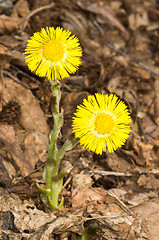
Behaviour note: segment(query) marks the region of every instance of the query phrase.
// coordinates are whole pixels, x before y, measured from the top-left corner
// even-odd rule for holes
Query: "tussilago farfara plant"
[[[85,147],[98,154],[102,154],[102,152],[107,150],[112,152],[123,145],[128,137],[130,132],[130,128],[129,124],[131,120],[129,112],[126,106],[117,96],[112,94],[108,95],[104,95],[98,93],[83,100],[83,104],[78,106],[74,117],[72,126],[74,134],[71,134],[59,150],[57,146],[57,140],[60,135],[60,131],[63,124],[63,112],[59,110],[59,105],[61,96],[60,81],[64,78],[69,77],[69,74],[74,74],[81,63],[82,50],[78,38],[73,35],[72,36],[70,31],[66,31],[59,27],[55,28],[51,27],[47,27],[46,29],[42,28],[40,32],[35,32],[28,42],[25,51],[26,56],[25,58],[29,69],[37,75],[41,77],[47,77],[51,84],[51,88],[53,97],[52,112],[54,121],[54,125],[50,135],[50,141],[47,161],[43,171],[43,177],[45,181],[46,187],[43,188],[37,184],[38,187],[41,192],[41,197],[45,205],[47,210],[57,210],[64,204],[64,198],[59,204],[59,197],[63,184],[63,178],[66,173],[66,171],[59,173],[59,167],[60,161],[65,152],[73,148],[78,142]]]

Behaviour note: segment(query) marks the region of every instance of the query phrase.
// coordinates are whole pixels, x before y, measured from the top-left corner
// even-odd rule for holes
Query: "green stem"
[[[65,152],[71,149],[77,144],[78,140],[78,139],[75,138],[73,134],[72,133],[69,137],[58,152],[56,156],[56,165],[54,165],[53,173],[52,178],[53,182],[52,183],[52,187],[54,188],[54,192],[52,189],[52,202],[54,206],[57,206],[58,202],[58,197],[62,189],[63,183],[63,178],[66,173],[67,172],[65,172],[58,174],[59,165],[62,158]],[[56,180],[58,177],[58,181]]]
[[[46,166],[46,174],[45,178],[46,184],[46,188],[51,190],[52,188],[52,177],[57,175],[58,173],[59,163],[57,163],[56,157],[58,150],[57,151],[56,141],[60,133],[61,127],[62,127],[63,119],[62,113],[59,112],[59,105],[61,96],[60,85],[59,81],[55,81],[57,82],[52,85],[52,88],[53,101],[52,112],[54,121],[54,125],[53,129],[51,133],[50,143],[48,155],[48,158]]]
[[[70,150],[71,149],[76,145],[78,141],[72,133],[58,152],[57,143],[56,145],[57,140],[60,135],[60,131],[63,124],[63,112],[60,112],[59,107],[61,95],[60,86],[60,84],[58,80],[52,84],[52,90],[53,100],[52,113],[54,121],[54,126],[50,136],[50,142],[48,154],[48,159],[45,167],[43,173],[43,177],[45,181],[46,185],[46,189],[41,188],[37,183],[37,186],[41,192],[41,197],[46,207],[52,210],[57,210],[60,208],[59,207],[63,206],[64,201],[63,197],[60,204],[58,202],[59,195],[62,189],[63,183],[63,179],[66,173],[66,171],[59,173],[59,167],[61,159],[66,151]]]
[[[63,120],[62,113],[59,113],[59,105],[61,96],[60,85],[60,84],[57,80],[56,84],[52,85],[52,89],[53,101],[52,111],[54,122],[54,127],[52,132],[51,135],[49,150],[48,157],[48,162],[51,162],[52,164],[53,159],[54,161],[56,157],[55,152],[57,152],[56,141],[60,133],[60,130],[62,126]]]
[[[65,153],[65,152],[70,150],[77,144],[79,139],[77,137],[76,139],[73,133],[68,137],[68,138],[61,148],[57,154],[57,161],[60,162],[60,160],[63,156]]]
[[[45,192],[41,187],[41,190],[39,186],[39,188],[41,192],[43,201],[44,201],[45,205],[51,209],[58,209],[58,197],[61,191],[63,183],[63,178],[65,174],[63,176],[62,174],[58,176],[58,175],[60,160],[57,161],[57,155],[58,151],[57,147],[56,142],[60,134],[60,132],[63,122],[63,114],[59,109],[60,100],[61,96],[60,86],[60,82],[57,80],[56,82],[52,83],[52,92],[53,98],[52,109],[52,113],[54,121],[54,126],[52,131],[50,135],[50,142],[47,162],[43,172],[43,178],[45,179],[47,194],[45,194]]]
[[[89,226],[86,228],[84,230],[82,234],[82,235],[77,238],[79,240],[87,240],[89,238],[90,240],[90,235],[91,237],[94,233],[95,235],[95,233],[98,228],[98,224],[99,223],[95,222],[90,226]]]

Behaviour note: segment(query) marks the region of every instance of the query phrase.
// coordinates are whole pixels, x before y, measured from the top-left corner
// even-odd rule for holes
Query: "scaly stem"
[[[61,95],[60,86],[60,82],[57,80],[52,86],[53,104],[52,109],[52,113],[54,121],[54,125],[53,129],[51,133],[50,143],[48,155],[48,158],[46,166],[46,176],[45,174],[46,188],[52,191],[49,197],[49,201],[55,209],[58,209],[58,197],[61,191],[63,180],[63,178],[62,178],[58,180],[53,180],[53,177],[58,175],[58,173],[60,161],[57,161],[57,157],[56,156],[58,151],[56,143],[57,139],[59,136],[60,132],[63,122],[63,118],[62,113],[59,112],[59,107]]]
[[[60,134],[60,131],[63,124],[63,113],[59,111],[59,107],[61,95],[60,86],[60,82],[57,80],[56,82],[52,83],[52,92],[53,98],[52,109],[52,113],[54,121],[54,126],[52,131],[50,135],[50,142],[47,162],[43,172],[43,177],[45,181],[46,185],[46,190],[41,188],[38,184],[37,186],[41,192],[41,197],[47,208],[56,209],[58,209],[58,198],[61,191],[63,182],[63,178],[66,173],[62,175],[62,173],[58,178],[58,172],[59,168],[60,160],[57,161],[57,155],[58,151],[56,142]]]
[[[75,138],[74,134],[70,134],[70,135],[59,151],[58,150],[57,157],[57,161],[59,162],[61,158],[62,158],[65,153],[65,152],[70,150],[78,143],[79,139],[77,138]]]
[[[59,104],[61,96],[60,85],[59,81],[55,81],[57,82],[52,85],[52,88],[53,101],[52,112],[54,121],[54,125],[53,129],[51,133],[50,143],[48,155],[48,158],[46,166],[46,187],[51,190],[52,186],[52,181],[51,183],[52,176],[56,176],[58,174],[59,162],[57,165],[56,155],[58,151],[57,149],[56,142],[57,139],[60,133],[61,127],[62,127],[63,119],[62,113],[59,112]]]
[[[70,135],[59,151],[58,152],[57,143],[56,145],[57,140],[60,135],[60,131],[63,124],[63,112],[60,112],[59,107],[60,99],[61,97],[60,84],[58,80],[52,84],[52,90],[53,100],[52,113],[54,121],[54,126],[52,132],[51,132],[49,149],[47,162],[43,172],[43,177],[45,181],[46,185],[46,189],[41,188],[38,183],[37,186],[41,192],[41,197],[47,209],[56,210],[57,210],[63,205],[64,199],[62,198],[60,205],[58,202],[59,195],[62,189],[63,183],[63,179],[66,173],[66,171],[59,173],[59,167],[61,159],[66,151],[70,150],[71,149],[77,144],[78,140],[78,139],[75,138],[73,134]]]

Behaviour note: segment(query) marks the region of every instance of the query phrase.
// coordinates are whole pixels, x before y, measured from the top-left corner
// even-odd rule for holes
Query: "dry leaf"
[[[1,169],[0,174],[0,184],[3,186],[8,187],[10,185],[12,177],[14,176],[12,175],[13,176],[9,176],[8,170],[6,165],[4,164],[7,163],[4,159],[4,158],[0,156],[0,171]],[[1,142],[1,138],[0,140]],[[15,172],[15,169],[14,170]],[[14,175],[15,177],[15,174]]]
[[[112,9],[107,6],[100,5],[97,3],[89,4],[89,6],[86,2],[78,1],[77,2],[78,6],[85,10],[101,15],[105,20],[110,22],[111,25],[115,26],[123,32],[126,36],[127,39],[129,35],[129,34],[125,28],[117,18],[112,10]]]
[[[159,189],[159,179],[155,178],[154,174],[149,174],[148,176],[144,174],[140,176],[137,182],[139,185],[139,186],[143,186],[145,188],[152,189],[156,190]]]
[[[20,24],[21,20],[17,18],[15,18],[9,17],[5,15],[1,15],[0,18],[0,34],[7,34],[13,32],[13,31],[18,29],[18,25]]]
[[[33,131],[35,132],[28,133],[26,132],[24,141],[25,147],[24,151],[21,149],[20,144],[22,142],[19,142],[15,134],[14,128],[10,125],[0,125],[0,137],[1,143],[2,141],[5,146],[6,150],[9,157],[11,156],[13,160],[12,161],[14,166],[19,168],[21,175],[26,176],[30,174],[35,168],[35,164],[40,160],[44,162],[45,162],[47,158],[48,142],[48,136],[38,132]],[[11,168],[7,168],[8,174],[12,176],[11,170],[14,170]],[[5,166],[7,166],[6,163]]]
[[[38,160],[45,162],[47,159],[48,141],[48,136],[39,132],[33,131],[29,132],[26,132],[25,137],[24,144],[25,142],[25,156],[30,162],[29,158],[34,163],[38,162]]]
[[[133,13],[128,17],[129,25],[130,29],[134,31],[140,27],[143,26],[147,26],[149,25],[149,21],[147,13],[143,7],[139,7],[138,5],[138,8],[137,8],[135,13]]]
[[[71,200],[72,204],[73,207],[80,206],[86,204],[87,201],[102,201],[100,202],[104,201],[104,197],[105,197],[107,193],[108,192],[100,189],[98,190],[99,189],[87,188],[83,188],[81,189],[77,192],[76,188],[73,192],[73,196]]]
[[[126,213],[116,204],[114,204],[114,200],[105,191],[101,190],[96,191],[92,189],[90,194],[97,198],[95,195],[97,194],[99,198],[104,202],[100,204],[96,200],[86,204],[80,207],[74,208],[70,211],[66,211],[59,213],[57,218],[53,213],[45,213],[39,210],[32,204],[26,201],[23,203],[18,199],[14,199],[9,196],[3,189],[0,189],[0,208],[4,217],[7,213],[11,214],[15,217],[7,220],[13,224],[19,232],[15,233],[12,231],[9,232],[3,228],[3,230],[7,235],[10,234],[15,237],[14,239],[19,236],[19,238],[24,237],[31,240],[41,239],[42,240],[49,240],[52,233],[59,234],[63,232],[74,231],[72,232],[82,233],[83,229],[82,228],[84,221],[89,220],[89,216],[95,220],[99,223],[99,230],[101,229],[103,237],[107,237],[109,239],[114,239],[118,238],[125,239],[135,239],[136,233],[142,239],[143,235],[147,237],[142,228],[142,224],[133,216],[131,216]],[[3,227],[6,219],[2,217]],[[90,189],[84,189],[87,191],[84,194]],[[84,213],[87,217],[84,217]]]
[[[25,176],[29,174],[34,169],[35,165],[35,163],[31,160],[33,159],[26,159],[23,152],[21,148],[17,142],[15,134],[14,129],[12,126],[8,125],[0,125],[0,140],[2,141],[6,148],[8,152],[12,157],[16,166],[20,169],[22,175]]]
[[[2,83],[0,83],[0,92],[1,92],[3,88],[3,97],[5,102],[14,101],[18,102],[21,108],[21,116],[20,121],[23,127],[28,130],[33,130],[44,134],[48,134],[49,132],[49,128],[44,114],[40,107],[40,106],[37,100],[30,90],[25,88],[11,79],[9,78],[5,78],[4,86],[2,89]]]
[[[62,105],[64,109],[64,113],[66,118],[70,117],[71,116],[72,118],[72,115],[75,111],[78,104],[81,104],[84,98],[87,98],[88,94],[88,92],[84,91],[82,92],[73,92],[69,94],[63,94],[61,104],[62,102]]]
[[[81,188],[79,189],[84,188],[88,188],[92,186],[93,184],[93,180],[90,175],[82,174],[82,173],[80,174],[75,174],[73,177],[72,182],[72,186],[75,188]]]
[[[108,168],[112,170],[113,171],[122,172],[127,173],[125,172],[130,172],[131,169],[132,171],[132,164],[130,164],[128,160],[127,162],[123,157],[119,157],[116,153],[112,153],[112,154],[108,156],[105,160],[108,165]]]
[[[2,217],[2,225],[6,226],[5,225],[5,219],[3,216],[9,213],[15,217],[8,218],[8,222],[18,230],[17,233],[10,231],[9,232],[3,228],[3,232],[7,234],[11,235],[16,239],[26,238],[32,240],[38,240],[36,239],[45,240],[49,240],[51,235],[53,232],[58,234],[62,232],[71,231],[71,230],[79,232],[80,228],[82,233],[82,224],[85,219],[82,215],[83,212],[76,214],[72,214],[68,213],[63,216],[56,217],[53,213],[46,213],[43,211],[39,210],[32,204],[26,201],[23,204],[21,200],[11,198],[9,194],[2,189],[0,189],[0,209],[3,215]]]
[[[159,232],[159,210],[158,212],[159,206],[159,202],[157,198],[156,197],[156,201],[155,199],[150,201],[151,202],[145,202],[134,208],[134,212],[138,215],[138,218],[143,219],[143,226],[147,231],[148,239],[151,240],[158,240]]]
[[[21,42],[16,39],[15,37],[8,35],[4,35],[0,36],[0,44],[4,44],[2,45],[5,46],[9,48],[9,49],[7,49],[10,53],[10,55],[12,55],[10,51],[10,49],[9,51],[10,47],[12,49],[17,47]]]
[[[19,2],[18,0],[14,6],[13,11],[11,16],[15,18],[16,17],[20,17],[18,16],[23,17],[28,17],[26,16],[30,13],[28,1],[26,0],[19,0]]]
[[[20,235],[21,236],[28,236],[31,234],[25,234],[26,230],[28,232],[32,232],[39,228],[46,223],[56,219],[56,216],[52,213],[46,213],[37,209],[34,205],[26,201],[23,204],[22,201],[18,199],[14,199],[7,193],[2,189],[0,189],[0,210],[4,212],[2,213],[9,211],[14,215],[14,223],[18,230],[19,229],[20,230],[19,235],[19,239],[21,239]]]

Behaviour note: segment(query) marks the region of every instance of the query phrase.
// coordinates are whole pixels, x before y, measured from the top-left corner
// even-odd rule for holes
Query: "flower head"
[[[88,99],[84,99],[82,104],[77,106],[76,114],[74,114],[72,128],[73,126],[73,132],[75,133],[75,137],[79,138],[80,144],[92,151],[100,154],[107,149],[110,153],[114,151],[119,147],[123,145],[128,137],[131,130],[129,124],[131,121],[130,114],[124,102],[120,100],[117,96],[112,94],[106,95],[96,93],[95,96],[93,95],[88,96]]]
[[[52,27],[47,27],[46,29],[42,28],[40,32],[34,33],[30,40],[29,39],[24,54],[28,54],[25,58],[29,69],[37,74],[38,76],[43,77],[47,76],[48,79],[51,80],[59,79],[60,80],[66,77],[69,77],[69,74],[75,73],[81,63],[82,50],[77,37],[71,35],[70,31],[63,30],[63,28],[58,27],[55,29]]]

